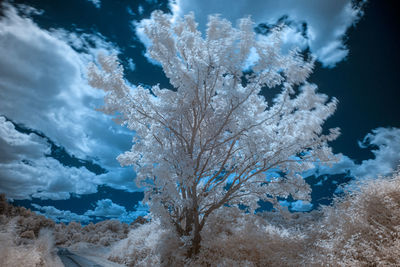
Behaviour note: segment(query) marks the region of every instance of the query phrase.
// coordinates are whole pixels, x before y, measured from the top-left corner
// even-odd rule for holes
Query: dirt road
[[[58,253],[57,253],[65,267],[103,267],[103,266],[81,256],[79,256],[69,251],[68,249],[64,248],[59,248]]]

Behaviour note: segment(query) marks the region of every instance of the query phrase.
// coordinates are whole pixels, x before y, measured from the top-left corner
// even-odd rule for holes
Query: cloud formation
[[[34,135],[19,134],[3,116],[1,122],[4,133],[0,142],[3,153],[0,157],[1,168],[0,173],[0,190],[8,193],[7,197],[20,199],[34,197],[58,199],[69,198],[69,192],[83,194],[96,192],[97,185],[106,184],[114,188],[133,191],[138,190],[133,182],[134,172],[129,168],[121,168],[115,158],[123,151],[129,149],[131,145],[132,133],[111,121],[109,117],[94,110],[102,105],[103,93],[90,87],[86,78],[86,69],[89,62],[94,61],[97,53],[101,51],[118,53],[119,49],[114,44],[107,42],[105,37],[99,34],[73,33],[61,29],[43,30],[28,17],[32,13],[38,15],[42,14],[24,6],[21,14],[12,6],[4,4],[4,16],[0,18],[0,108],[0,114],[19,124],[42,133],[57,145],[64,148],[72,155],[85,160],[92,160],[107,170],[106,174],[96,175],[85,168],[69,168],[47,155],[49,151],[49,146],[44,139]],[[12,140],[12,133],[17,140]]]
[[[47,156],[50,151],[50,146],[45,139],[35,134],[26,134],[18,132],[13,124],[5,119],[6,118],[0,115],[0,146],[2,150],[0,157],[0,193],[6,193],[8,198],[15,199],[23,199],[33,197],[45,199],[68,199],[71,193],[82,194],[95,193],[98,185],[102,183],[100,177],[89,171],[84,167],[78,168],[65,166],[53,158]]]
[[[75,155],[83,157],[90,153],[93,140],[87,136],[86,122],[94,118],[103,119],[94,110],[95,106],[101,103],[102,94],[88,86],[85,77],[87,63],[93,60],[93,56],[83,53],[78,53],[60,37],[66,38],[78,48],[84,47],[83,38],[78,38],[75,33],[68,36],[61,36],[61,31],[51,33],[40,28],[28,18],[20,17],[14,8],[8,6],[5,12],[5,16],[0,22],[0,50],[2,54],[0,61],[0,85],[2,89],[0,93],[0,113],[30,128],[39,130],[57,143],[65,147]],[[78,39],[81,43],[77,43]]]
[[[126,212],[126,211],[125,207],[119,205],[112,202],[112,200],[108,199],[98,200],[94,210],[88,210],[85,214],[85,215],[92,216],[98,216],[107,217],[111,218],[120,216],[121,215]]]
[[[400,129],[391,127],[386,128],[380,127],[381,128],[374,129],[364,137],[363,141],[358,143],[361,148],[370,149],[371,147],[375,158],[362,161],[360,164],[356,164],[352,159],[344,155],[340,155],[341,158],[339,162],[330,166],[319,166],[315,169],[305,172],[302,176],[307,177],[313,175],[319,176],[326,175],[331,175],[347,173],[355,178],[360,180],[374,178],[389,175],[400,166]]]
[[[229,0],[222,0],[218,1],[208,0],[170,0],[170,7],[173,13],[174,19],[193,11],[199,24],[200,29],[204,29],[210,14],[219,14],[233,23],[245,16],[251,16],[252,20],[257,24],[262,24],[273,25],[278,22],[282,22],[289,26],[284,33],[284,40],[287,46],[291,47],[296,46],[302,49],[309,47],[311,51],[324,66],[331,67],[344,59],[348,53],[348,49],[343,40],[345,39],[347,30],[362,16],[361,5],[366,1],[362,1],[357,5],[352,0],[328,0],[324,1],[314,0],[300,0],[296,1],[286,0],[277,1],[271,0],[257,0],[253,1],[245,0],[238,0],[233,2]]]
[[[136,207],[135,205],[135,211],[127,211],[126,208],[117,204],[112,202],[112,200],[108,199],[101,199],[103,200],[98,200],[94,209],[86,211],[84,214],[80,215],[72,212],[68,210],[60,210],[52,206],[42,206],[35,204],[31,204],[36,210],[36,212],[53,220],[57,222],[69,222],[73,221],[82,222],[88,222],[96,218],[105,219],[116,219],[122,222],[129,223],[133,222],[137,217],[142,216],[146,216],[148,213],[148,207],[144,205],[140,202]]]
[[[35,204],[31,204],[33,207],[37,209],[36,212],[37,213],[47,217],[57,222],[69,222],[73,221],[78,222],[86,222],[90,221],[90,217],[88,216],[83,215],[79,215],[68,210],[60,210],[52,206],[42,206]]]
[[[292,211],[300,212],[304,212],[309,211],[313,208],[313,204],[310,203],[306,201],[298,200],[291,202],[286,200],[282,200],[278,202],[281,204],[279,205],[286,207]]]
[[[148,213],[148,207],[143,205],[141,201],[135,208],[135,211],[129,212],[124,207],[112,202],[112,200],[108,199],[104,199],[97,201],[95,209],[86,211],[84,215],[87,216],[101,217],[105,217],[109,219],[117,219],[123,222],[131,222],[135,220],[139,216],[146,216]]]
[[[383,127],[372,130],[373,132],[366,135],[362,143],[359,143],[360,147],[365,148],[376,148],[372,150],[374,155],[373,159],[364,160],[361,164],[352,170],[352,174],[356,177],[369,178],[374,178],[380,175],[389,175],[400,166],[400,128],[381,128]]]
[[[92,3],[96,8],[101,8],[101,1],[99,0],[86,0]]]

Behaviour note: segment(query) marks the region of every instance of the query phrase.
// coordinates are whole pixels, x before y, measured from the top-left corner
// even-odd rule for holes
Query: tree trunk
[[[202,225],[200,225],[199,218],[198,208],[197,203],[197,198],[193,199],[193,205],[191,209],[189,209],[187,214],[189,218],[187,220],[190,224],[190,226],[186,228],[191,231],[186,233],[189,235],[192,235],[192,238],[190,247],[188,248],[187,255],[188,258],[191,258],[195,256],[199,253],[201,246],[201,235]],[[195,192],[195,189],[192,191]]]
[[[194,257],[195,256],[199,253],[201,246],[201,237],[200,233],[201,229],[200,228],[195,226],[194,229],[194,233],[191,246],[190,247],[187,252],[187,257],[190,258]]]

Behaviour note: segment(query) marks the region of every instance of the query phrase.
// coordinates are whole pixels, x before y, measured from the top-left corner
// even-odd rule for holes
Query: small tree
[[[148,51],[150,56],[160,63],[174,90],[160,89],[158,85],[148,89],[142,87],[132,88],[124,82],[122,66],[118,62],[116,56],[99,56],[100,69],[93,65],[88,69],[91,85],[106,91],[104,113],[117,115],[117,121],[136,132],[132,149],[117,157],[121,165],[132,165],[137,173],[137,182],[147,188],[145,196],[150,204],[152,215],[160,218],[162,223],[172,225],[182,240],[188,240],[187,256],[191,257],[200,251],[201,232],[210,214],[227,205],[246,205],[250,211],[256,210],[259,199],[276,203],[276,196],[309,199],[309,187],[299,174],[313,166],[312,162],[327,162],[335,159],[327,143],[338,136],[338,129],[332,129],[328,135],[323,135],[321,125],[335,111],[337,100],[333,98],[329,103],[326,95],[316,93],[317,86],[305,82],[313,68],[313,61],[305,61],[297,51],[281,54],[280,28],[275,29],[267,36],[255,36],[251,19],[246,18],[239,21],[238,28],[233,28],[229,22],[216,16],[210,16],[204,39],[198,29],[192,13],[172,24],[170,15],[155,11],[145,27],[145,32],[152,44]],[[280,93],[268,104],[260,92],[264,87],[281,88]],[[267,177],[265,173],[272,170],[279,175]],[[244,72],[245,65],[251,65],[251,70]],[[255,59],[253,63],[249,64],[251,58]]]

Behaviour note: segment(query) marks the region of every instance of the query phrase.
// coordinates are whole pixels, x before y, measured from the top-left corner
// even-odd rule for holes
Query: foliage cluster
[[[154,221],[134,229],[129,233],[128,238],[116,243],[111,250],[110,259],[128,266],[287,266],[400,266],[400,174],[396,173],[391,177],[367,181],[356,190],[348,193],[344,197],[335,199],[335,204],[310,213],[294,213],[288,217],[276,212],[267,212],[258,215],[246,214],[234,208],[220,210],[211,217],[208,226],[204,229],[201,249],[196,258],[186,259],[184,247],[178,236],[174,236],[162,229],[158,221]]]
[[[313,163],[332,163],[336,159],[327,143],[338,136],[339,129],[333,129],[324,134],[322,124],[335,112],[337,101],[317,92],[317,87],[306,81],[313,68],[313,60],[305,60],[296,49],[285,53],[281,51],[282,40],[279,26],[267,36],[256,36],[250,18],[239,20],[237,29],[229,22],[216,16],[210,16],[204,39],[198,28],[192,13],[173,23],[170,15],[155,10],[145,26],[145,32],[151,43],[148,52],[153,59],[160,63],[173,88],[161,89],[158,85],[148,89],[141,86],[133,88],[123,79],[123,69],[115,56],[99,56],[99,67],[91,64],[89,71],[90,84],[106,92],[103,111],[108,114],[116,115],[116,120],[135,132],[132,149],[117,157],[121,164],[135,166],[137,184],[146,187],[145,201],[149,203],[152,215],[165,227],[174,231],[184,242],[189,258],[199,252],[203,231],[213,213],[227,206],[245,205],[251,213],[258,208],[259,199],[276,204],[278,197],[309,200],[310,187],[299,174],[313,167]],[[268,88],[280,88],[280,92],[272,99],[267,99],[260,93]],[[266,177],[267,172],[275,172],[271,177]],[[243,71],[249,63],[251,67],[249,71]]]

